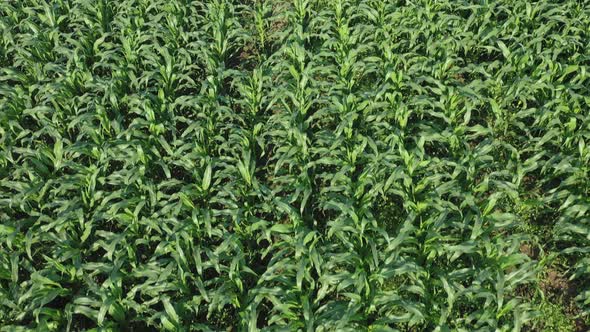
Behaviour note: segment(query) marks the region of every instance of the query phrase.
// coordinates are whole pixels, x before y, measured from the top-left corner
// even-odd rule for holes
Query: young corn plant
[[[120,0],[27,0],[0,2],[0,316],[0,331],[552,331],[587,331],[590,321],[590,100],[589,79],[590,5],[579,1],[486,1],[482,2],[342,0]]]

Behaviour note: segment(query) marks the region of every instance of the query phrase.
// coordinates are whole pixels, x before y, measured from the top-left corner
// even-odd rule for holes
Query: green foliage
[[[543,318],[543,325],[542,327],[544,331],[560,331],[558,332],[574,331],[574,324],[565,314],[561,306],[547,302],[543,302],[539,309]]]
[[[586,2],[307,0],[282,1],[192,0],[29,0],[0,2],[0,326],[0,331],[123,331],[132,330],[209,331],[232,330],[245,331],[518,331],[537,326],[547,316],[546,327],[566,331],[575,320],[554,304],[522,291],[538,287],[546,251],[572,264],[565,273],[580,291],[575,297],[576,316],[590,315],[590,92],[588,86],[590,7]],[[544,248],[540,258],[523,251],[523,244]]]

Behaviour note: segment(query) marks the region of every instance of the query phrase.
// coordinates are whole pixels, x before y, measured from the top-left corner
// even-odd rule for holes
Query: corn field
[[[0,331],[586,331],[590,325],[590,5],[588,1],[459,0],[1,0],[0,9]]]

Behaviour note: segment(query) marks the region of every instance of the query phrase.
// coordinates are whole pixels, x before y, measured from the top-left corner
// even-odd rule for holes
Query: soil
[[[520,247],[520,252],[535,260],[538,259],[540,252],[539,248],[531,246],[530,244],[522,244]]]
[[[575,317],[579,315],[580,311],[575,302],[575,298],[578,294],[579,288],[576,281],[570,280],[566,274],[554,268],[550,268],[546,272],[543,279],[540,281],[539,285],[548,300],[553,303],[560,304],[564,309],[565,314],[570,317]],[[540,253],[540,249],[539,248],[526,243],[520,245],[520,252],[535,260],[539,259]],[[586,332],[590,331],[590,327],[585,322],[583,318],[577,318],[575,321],[575,332]]]
[[[549,301],[561,304],[565,310],[565,313],[572,318],[580,314],[580,310],[575,303],[575,298],[578,293],[579,288],[575,281],[569,280],[565,274],[555,269],[549,269],[546,274],[545,278],[540,282],[540,286]],[[590,326],[587,325],[582,318],[577,318],[575,321],[576,332],[586,332],[590,330]]]

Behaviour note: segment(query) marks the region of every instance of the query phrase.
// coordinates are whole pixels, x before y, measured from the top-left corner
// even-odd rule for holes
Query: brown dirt
[[[275,18],[271,23],[270,30],[271,35],[277,32],[284,31],[285,27],[287,27],[288,23],[287,19],[283,17],[282,17],[278,19]],[[272,8],[273,14],[274,15],[281,13],[286,10],[285,9],[286,3],[282,4],[278,3],[274,3]]]
[[[539,248],[531,246],[530,244],[522,244],[520,247],[520,252],[535,260],[538,259],[540,252]]]
[[[554,298],[562,298],[566,300],[573,295],[573,291],[575,291],[568,282],[568,281],[561,273],[556,270],[550,269],[547,273],[545,278],[541,281],[540,285],[542,290],[548,295]]]
[[[258,51],[255,46],[251,44],[247,44],[242,48],[238,56],[238,59],[242,64],[253,59],[255,59],[258,54]]]
[[[540,282],[540,286],[545,295],[547,296],[548,300],[554,303],[558,303],[562,305],[566,314],[571,317],[577,316],[580,312],[580,310],[575,303],[574,299],[578,293],[579,288],[575,281],[569,280],[565,274],[555,269],[549,269],[546,274],[545,278]],[[590,330],[590,326],[587,326],[582,318],[575,319],[576,332],[586,332]]]

